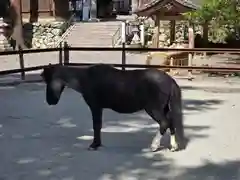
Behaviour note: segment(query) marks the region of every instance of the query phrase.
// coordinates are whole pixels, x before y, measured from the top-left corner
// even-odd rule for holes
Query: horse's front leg
[[[92,143],[89,147],[89,150],[96,150],[102,145],[101,142],[101,136],[102,120],[102,111],[104,111],[100,108],[91,108],[92,118],[93,122],[94,138]]]

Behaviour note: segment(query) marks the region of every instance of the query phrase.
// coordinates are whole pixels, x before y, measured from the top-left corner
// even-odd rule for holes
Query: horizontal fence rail
[[[158,65],[136,64],[126,64],[126,52],[136,51],[141,52],[180,52],[197,53],[197,52],[201,53],[205,52],[206,53],[231,53],[240,54],[240,49],[231,49],[205,48],[137,48],[125,47],[124,43],[122,47],[71,47],[65,42],[60,44],[60,46],[56,48],[38,49],[30,49],[24,50],[20,49],[16,51],[8,51],[0,52],[0,56],[13,55],[19,55],[19,63],[20,67],[19,69],[15,69],[0,71],[0,75],[4,75],[16,73],[21,73],[22,79],[25,79],[25,72],[34,71],[42,69],[49,65],[45,65],[33,67],[29,67],[25,68],[24,65],[24,54],[36,53],[57,52],[59,53],[58,60],[60,65],[75,66],[87,66],[96,64],[98,63],[78,63],[70,62],[69,55],[72,51],[122,51],[122,60],[121,64],[112,64],[106,63],[113,66],[122,68],[123,71],[126,68],[148,68],[171,69],[184,69],[190,71],[194,70],[198,70],[208,72],[214,71],[217,72],[240,72],[240,68],[234,67],[225,67],[203,66],[193,66],[189,65],[187,66],[165,65]],[[53,64],[56,65],[58,64]]]
[[[43,69],[44,68],[50,66],[48,65],[43,65],[41,66],[31,67],[27,67],[23,69],[15,69],[0,71],[0,75],[4,75],[17,73],[26,72],[34,71]],[[59,65],[57,64],[50,64],[53,65]]]
[[[70,51],[124,51],[122,50],[128,51],[132,51],[151,52],[169,52],[173,51],[184,52],[202,52],[221,53],[239,53],[240,55],[240,49],[236,49],[216,48],[134,48],[128,47],[124,48],[120,47],[113,48],[109,47],[63,47],[63,50],[64,49]],[[49,52],[55,52],[61,50],[62,48],[49,48],[45,49],[34,49],[22,50],[20,51],[24,54],[34,53]],[[17,50],[15,51],[6,51],[0,52],[0,56],[7,55],[14,55],[19,54],[19,51]]]
[[[122,50],[129,51],[133,51],[150,52],[166,52],[170,51],[187,52],[204,52],[221,53],[227,53],[225,52],[232,53],[240,53],[240,49],[226,49],[220,48],[222,49],[214,48],[210,48],[212,49],[206,48],[134,48],[128,47],[124,48],[120,47],[113,48],[109,47],[68,47],[67,49],[71,51],[124,51]]]
[[[136,64],[111,64],[109,63],[107,64],[115,67],[136,68],[151,68],[168,69],[178,69],[195,70],[213,71],[230,72],[240,72],[240,68],[236,68],[218,67],[214,67],[194,66],[181,66],[159,65],[154,65]],[[64,65],[71,66],[88,66],[98,64],[96,63],[68,63]]]
[[[21,53],[26,54],[37,53],[52,52],[58,52],[62,49],[60,48],[47,48],[45,49],[33,49],[21,50],[5,51],[0,52],[0,56],[11,55],[19,55]]]

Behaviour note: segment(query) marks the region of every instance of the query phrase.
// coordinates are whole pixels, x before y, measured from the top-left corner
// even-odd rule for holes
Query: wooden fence
[[[37,49],[23,50],[19,49],[18,51],[8,51],[0,52],[0,56],[3,55],[14,55],[19,54],[19,63],[20,69],[15,69],[0,71],[0,75],[4,75],[16,73],[20,73],[23,80],[25,79],[25,72],[39,70],[49,65],[30,67],[24,68],[24,54],[34,53],[49,52],[54,52],[59,51],[59,60],[58,64],[62,65],[79,66],[83,66],[92,65],[96,63],[77,63],[71,62],[69,58],[69,54],[73,51],[122,51],[122,64],[109,64],[116,67],[120,67],[124,70],[126,68],[148,68],[171,69],[178,69],[195,70],[199,70],[221,72],[240,72],[240,68],[236,68],[232,67],[231,68],[225,67],[221,67],[189,66],[183,66],[161,65],[156,65],[134,64],[126,64],[126,51],[151,52],[164,52],[168,51],[191,52],[200,52],[223,53],[240,53],[240,49],[218,49],[196,48],[166,48],[125,48],[125,46],[117,48],[105,47],[69,47],[65,41],[62,45],[61,43],[59,48]]]

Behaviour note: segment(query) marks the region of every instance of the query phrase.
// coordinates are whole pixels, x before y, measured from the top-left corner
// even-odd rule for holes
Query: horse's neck
[[[85,70],[85,68],[69,68],[69,67],[65,69],[63,73],[62,79],[64,80],[66,86],[68,86],[70,88],[74,89],[76,91],[81,92],[81,82],[83,81]]]

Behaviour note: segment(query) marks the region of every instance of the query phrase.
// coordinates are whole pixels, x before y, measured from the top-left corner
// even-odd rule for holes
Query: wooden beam
[[[170,20],[168,21],[175,20],[180,20],[178,21],[182,20],[185,20],[183,16],[182,15],[174,16],[166,16],[162,15],[158,18],[160,18],[160,20]]]
[[[170,45],[172,45],[175,40],[175,31],[176,21],[175,20],[171,20],[170,23]]]

